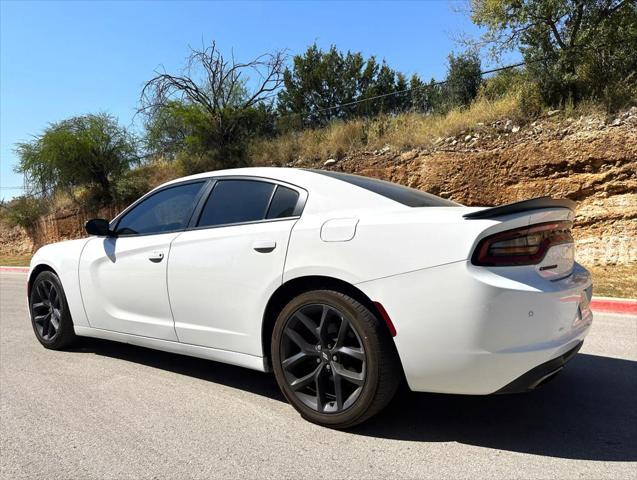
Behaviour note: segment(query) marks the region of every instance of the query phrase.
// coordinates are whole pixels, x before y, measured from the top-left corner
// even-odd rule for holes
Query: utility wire
[[[321,108],[314,111],[314,114],[322,112],[354,105],[387,97],[408,93],[415,90],[429,88],[432,86],[437,86],[442,85],[448,82],[448,80],[441,80],[421,85],[417,87],[413,87],[396,91],[378,95],[345,103],[333,106]],[[527,64],[531,62],[522,62],[505,66],[479,72],[480,77],[481,76],[505,70],[519,67]]]

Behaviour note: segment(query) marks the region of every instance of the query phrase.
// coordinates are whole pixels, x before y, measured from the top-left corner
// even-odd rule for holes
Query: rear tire
[[[340,292],[325,290],[316,290],[301,294],[292,300],[283,308],[276,321],[273,333],[271,348],[274,373],[282,392],[295,409],[307,420],[327,427],[339,429],[351,427],[366,420],[382,410],[392,399],[402,378],[401,368],[393,342],[386,328],[377,317],[358,301]]]
[[[50,271],[44,271],[37,276],[31,287],[29,303],[32,326],[37,339],[47,349],[59,350],[68,346],[76,340],[73,324],[65,294],[60,281],[56,274]]]

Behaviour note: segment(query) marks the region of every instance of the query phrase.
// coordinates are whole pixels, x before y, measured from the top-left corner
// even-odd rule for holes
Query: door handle
[[[164,257],[164,253],[161,251],[153,251],[149,256],[148,258],[151,262],[158,263],[162,261]]]
[[[276,248],[276,242],[271,240],[258,240],[253,243],[253,249],[258,252],[261,253],[268,253],[272,251]]]

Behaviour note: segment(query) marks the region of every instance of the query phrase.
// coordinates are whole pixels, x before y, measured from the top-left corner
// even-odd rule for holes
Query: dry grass
[[[381,116],[371,119],[357,119],[346,122],[337,121],[324,128],[284,134],[276,138],[257,142],[251,146],[250,155],[255,165],[283,165],[298,159],[311,160],[323,160],[329,158],[341,158],[347,154],[362,149],[376,149],[388,145],[398,150],[402,150],[429,145],[438,138],[456,135],[465,130],[475,128],[477,123],[486,123],[505,118],[522,120],[519,96],[511,95],[497,100],[480,99],[474,102],[469,108],[453,110],[444,115],[425,115],[413,113],[407,113],[394,116]]]
[[[8,256],[0,255],[0,266],[28,266],[31,259],[32,255]]]
[[[637,298],[637,265],[598,266],[586,267],[592,272],[594,285],[593,292],[594,296],[602,296],[624,298]]]

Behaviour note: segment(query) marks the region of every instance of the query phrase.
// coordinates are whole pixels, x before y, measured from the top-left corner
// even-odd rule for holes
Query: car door
[[[167,340],[177,340],[168,297],[166,276],[168,255],[171,243],[187,226],[206,181],[197,181],[168,186],[148,195],[132,206],[112,223],[115,236],[90,238],[80,256],[79,273],[82,298],[90,325],[94,328]]]
[[[307,195],[304,189],[272,181],[252,178],[223,178],[216,181],[193,228],[179,235],[172,244],[168,264],[168,288],[177,334],[181,342],[261,356],[261,323],[265,306],[272,293],[281,283],[290,232],[300,214]]]

